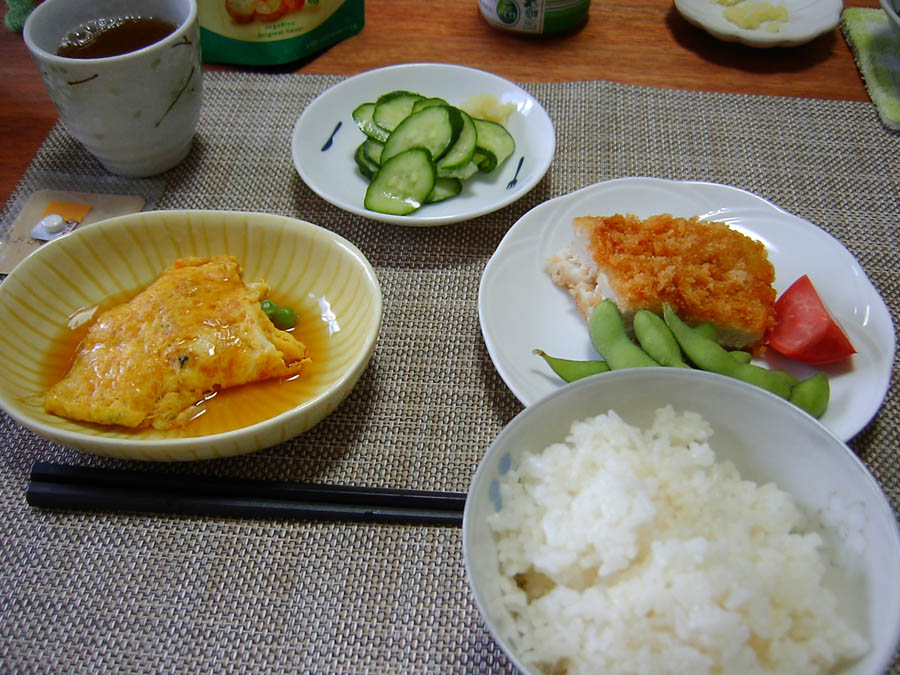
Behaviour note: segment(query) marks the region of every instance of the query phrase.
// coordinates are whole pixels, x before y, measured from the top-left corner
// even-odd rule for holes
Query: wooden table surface
[[[493,28],[481,17],[476,0],[430,3],[413,0],[369,0],[366,4],[366,25],[362,32],[309,59],[278,68],[279,72],[351,75],[376,67],[407,62],[445,62],[482,68],[514,81],[606,80],[638,85],[712,91],[866,101],[868,97],[840,27],[805,45],[792,48],[757,49],[720,41],[684,21],[670,0],[593,0],[588,23],[576,33],[552,39],[518,36]],[[41,143],[58,118],[20,35],[0,28],[0,126],[4,147],[0,153],[0,198],[6,201]],[[845,0],[844,6],[878,7],[878,0]]]

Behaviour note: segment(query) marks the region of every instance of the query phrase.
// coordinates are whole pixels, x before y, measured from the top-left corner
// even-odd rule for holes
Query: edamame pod
[[[799,383],[799,379],[793,375],[785,371],[775,369],[767,370],[772,376],[779,377],[785,381],[788,386],[792,388]],[[732,358],[739,362],[747,364],[751,364],[752,357],[751,353],[740,350],[733,350],[728,352]]]
[[[585,377],[609,371],[609,366],[604,360],[573,360],[550,356],[542,350],[534,348],[533,353],[541,356],[554,372],[566,382],[572,382]]]
[[[737,378],[768,390],[786,399],[790,397],[791,387],[781,376],[775,375],[767,369],[750,364],[741,363],[730,356],[728,351],[717,343],[704,337],[691,328],[678,317],[668,304],[664,308],[664,318],[685,355],[697,368]]]
[[[589,331],[591,342],[595,348],[606,361],[612,370],[636,367],[656,366],[661,365],[652,358],[640,347],[631,341],[626,332],[624,322],[616,305],[608,299],[602,301],[595,306],[589,320]]]
[[[663,319],[653,312],[643,309],[635,313],[633,321],[634,332],[639,344],[648,355],[663,366],[689,368],[690,366],[683,361],[680,347]]]
[[[774,369],[767,371],[770,372],[774,375],[784,380],[787,385],[791,388],[797,385],[801,381],[797,377],[785,371]]]
[[[716,327],[710,322],[704,322],[693,327],[696,332],[710,340],[717,341],[718,335]]]
[[[736,362],[737,367],[731,376],[757,386],[768,390],[783,398],[789,398],[791,393],[792,387],[789,379],[785,377],[783,372],[765,368],[751,363],[744,364]]]
[[[822,372],[799,382],[793,387],[789,400],[793,403],[813,416],[818,418],[823,415],[828,405],[830,396],[830,386],[827,378]]]

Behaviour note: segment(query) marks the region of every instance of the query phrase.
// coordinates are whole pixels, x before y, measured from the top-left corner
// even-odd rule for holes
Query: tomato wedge
[[[844,331],[829,313],[808,276],[804,275],[794,282],[775,302],[776,326],[767,334],[767,342],[777,352],[805,363],[814,364],[832,363],[848,357],[856,352]]]

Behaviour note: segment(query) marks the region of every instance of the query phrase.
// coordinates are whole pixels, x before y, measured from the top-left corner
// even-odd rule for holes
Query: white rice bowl
[[[900,544],[895,517],[873,478],[849,449],[812,418],[766,392],[718,376],[665,369],[640,369],[607,374],[568,386],[520,414],[495,441],[475,475],[464,517],[464,552],[472,590],[487,624],[515,664],[526,673],[805,673],[843,672],[880,673],[888,664],[900,637]]]

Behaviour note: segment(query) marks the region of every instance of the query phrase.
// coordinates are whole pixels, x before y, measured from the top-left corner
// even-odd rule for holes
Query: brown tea
[[[88,59],[115,56],[138,50],[162,40],[176,29],[174,25],[164,20],[152,17],[136,16],[128,16],[119,18],[103,18],[90,21],[69,32],[62,40],[57,50],[57,55],[70,58]]]

